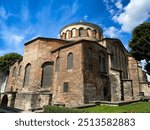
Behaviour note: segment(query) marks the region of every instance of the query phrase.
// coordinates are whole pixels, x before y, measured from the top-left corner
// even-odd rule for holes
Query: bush
[[[56,106],[45,106],[44,109],[44,113],[85,113],[86,111],[85,110],[81,110],[77,109],[64,107]]]

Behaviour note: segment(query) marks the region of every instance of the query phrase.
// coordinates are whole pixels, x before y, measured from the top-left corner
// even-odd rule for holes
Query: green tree
[[[8,53],[10,54],[5,54],[5,55],[0,57],[0,71],[3,71],[9,73],[9,69],[11,65],[15,63],[17,60],[21,61],[22,60],[22,56],[20,54],[14,53]]]
[[[141,24],[135,28],[134,29],[132,33],[132,38],[130,42],[129,41],[129,46],[131,49],[130,53],[131,53],[134,58],[139,61],[144,60],[146,61],[145,67],[144,68],[150,76],[150,22],[143,22],[145,23]]]

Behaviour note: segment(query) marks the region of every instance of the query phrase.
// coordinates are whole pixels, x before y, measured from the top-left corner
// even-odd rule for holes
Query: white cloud
[[[123,9],[124,11],[118,15],[115,15],[113,18],[113,20],[119,23],[122,27],[121,26],[122,31],[127,32],[129,32],[133,30],[133,28],[134,28],[138,25],[142,23],[150,18],[150,0],[131,0],[127,6]]]
[[[112,16],[113,15],[115,14],[115,10],[114,9],[110,9],[109,12]]]
[[[113,26],[112,26],[108,28],[104,28],[104,35],[107,37],[114,38],[118,37],[118,36],[120,33],[120,31]]]
[[[109,3],[113,1],[107,0],[103,0],[103,1],[105,5],[107,10],[113,9],[112,8],[113,6]]]
[[[116,7],[120,10],[122,10],[123,6],[121,2],[121,0],[118,0],[115,4]]]
[[[9,16],[13,15],[12,14],[8,12],[7,13],[5,9],[2,5],[0,8],[0,18],[4,19],[2,20],[7,20]]]
[[[87,20],[88,18],[88,16],[86,14],[84,17],[84,20]]]

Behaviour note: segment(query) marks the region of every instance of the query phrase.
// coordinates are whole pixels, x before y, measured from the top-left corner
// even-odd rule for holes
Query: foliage
[[[19,61],[22,60],[22,56],[20,54],[14,53],[8,53],[10,54],[5,54],[5,55],[0,57],[0,71],[3,71],[9,73],[9,69],[12,64],[14,64],[18,59]]]
[[[85,111],[93,113],[150,113],[150,102],[137,102],[139,103],[134,103],[126,105],[120,106],[111,106],[105,105],[99,106],[88,108],[84,108]]]
[[[150,22],[146,22],[138,26],[133,30],[132,34],[132,38],[130,42],[129,41],[129,46],[131,49],[131,51],[130,51],[132,55],[135,59],[139,61],[144,60],[146,61],[145,69],[148,73],[149,75],[150,73]]]
[[[77,109],[64,107],[56,106],[45,106],[44,109],[44,113],[83,113],[86,111]]]

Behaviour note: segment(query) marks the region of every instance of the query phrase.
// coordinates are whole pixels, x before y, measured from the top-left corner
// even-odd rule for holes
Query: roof
[[[44,40],[53,41],[57,41],[68,42],[69,44],[70,41],[60,39],[54,38],[50,38],[42,37],[38,37],[34,39],[32,39],[32,40],[27,42],[24,44],[25,46],[31,43],[32,43],[37,40]]]
[[[107,40],[118,41],[123,48],[127,53],[129,53],[127,49],[125,48],[120,39],[114,38],[105,38],[102,40]]]
[[[82,43],[83,42],[90,42],[91,44],[91,40],[88,40],[82,39],[68,44],[66,44],[52,51],[52,52],[56,52],[57,51],[71,46]],[[95,41],[92,41],[92,43],[94,43],[100,46],[105,49],[106,49],[106,48]]]
[[[77,25],[85,25],[90,26],[97,29],[98,30],[102,33],[103,31],[101,27],[95,24],[87,22],[79,22],[75,23],[69,24],[63,27],[60,31],[60,32],[66,28],[70,26]]]

